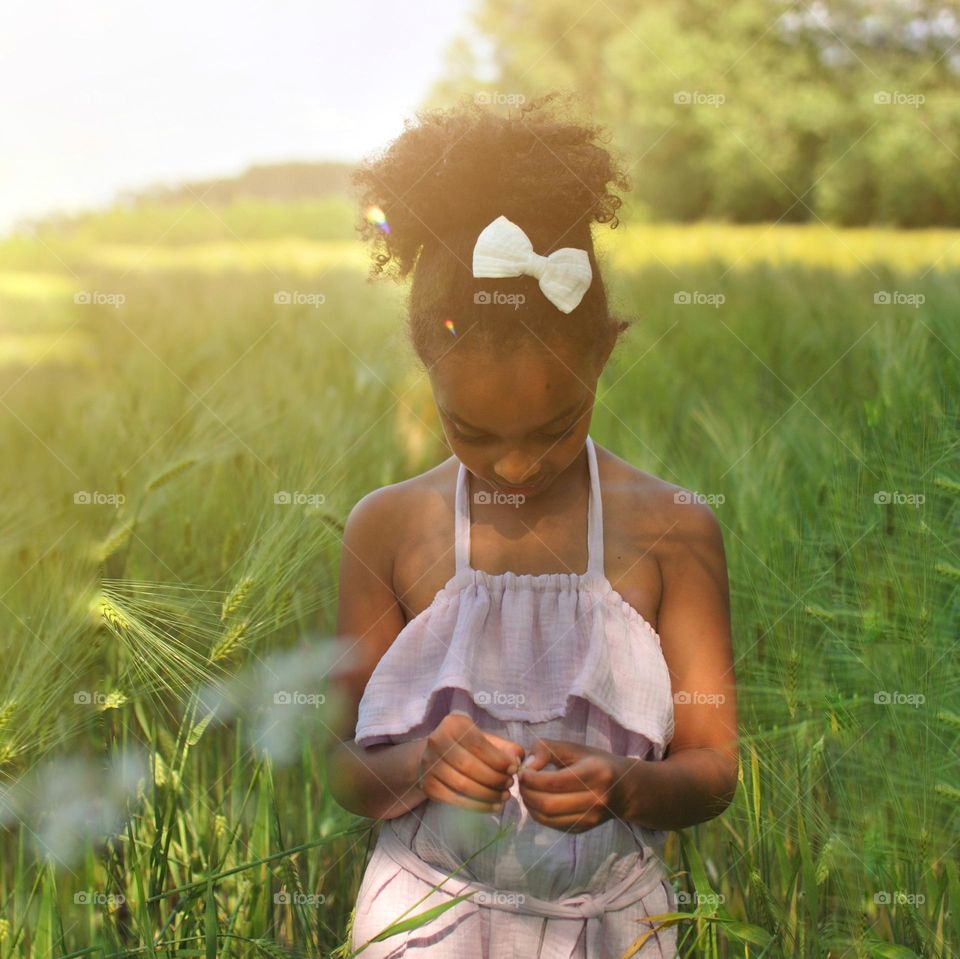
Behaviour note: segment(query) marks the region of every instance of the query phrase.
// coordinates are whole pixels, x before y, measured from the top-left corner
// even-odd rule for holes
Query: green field
[[[324,727],[337,703],[278,708],[276,690],[320,691],[335,653],[336,578],[343,519],[367,491],[421,472],[447,455],[428,384],[404,343],[402,289],[366,281],[366,250],[351,238],[348,208],[313,208],[125,213],[67,232],[0,242],[0,395],[4,425],[0,717],[0,957],[99,956],[328,956],[342,945],[375,825],[342,811],[325,791]],[[960,466],[957,431],[960,342],[960,231],[836,230],[825,226],[625,225],[614,232],[597,227],[615,309],[635,324],[601,378],[591,435],[622,458],[667,480],[715,497],[729,562],[741,736],[741,789],[722,817],[670,836],[666,859],[686,917],[678,923],[681,956],[950,957],[960,954],[958,619]],[[113,813],[119,825],[105,842],[85,839]],[[140,756],[144,766],[117,766],[120,754]]]

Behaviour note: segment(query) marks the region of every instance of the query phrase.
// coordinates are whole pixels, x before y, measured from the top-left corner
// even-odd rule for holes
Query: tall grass
[[[5,419],[0,600],[0,957],[345,954],[351,908],[376,829],[335,806],[326,789],[322,745],[338,712],[324,679],[346,655],[333,636],[339,542],[346,511],[368,490],[419,472],[446,455],[428,388],[403,347],[400,292],[367,285],[352,246],[298,261],[294,241],[234,238],[222,267],[204,246],[122,246],[93,237],[8,246],[0,281],[0,383]],[[742,745],[741,788],[723,817],[670,836],[666,852],[680,903],[680,952],[686,956],[953,956],[960,946],[957,816],[960,710],[957,706],[957,409],[960,284],[951,234],[864,234],[708,226],[618,231],[608,237],[613,295],[637,325],[601,379],[592,436],[635,465],[711,498],[723,527],[730,571]],[[923,304],[874,302],[878,293],[924,295]],[[274,302],[279,291],[324,296],[285,304]],[[37,334],[28,356],[9,347]]]

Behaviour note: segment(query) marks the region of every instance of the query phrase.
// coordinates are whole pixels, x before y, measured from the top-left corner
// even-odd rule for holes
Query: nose
[[[528,457],[520,459],[512,455],[502,458],[495,467],[495,472],[505,484],[516,486],[534,485],[538,482],[539,472],[539,461],[533,460]]]

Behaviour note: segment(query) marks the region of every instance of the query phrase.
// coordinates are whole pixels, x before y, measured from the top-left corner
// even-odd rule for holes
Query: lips
[[[495,484],[499,490],[505,493],[509,493],[529,495],[538,491],[542,488],[543,484],[542,482],[535,485],[520,487],[508,486],[501,484]]]

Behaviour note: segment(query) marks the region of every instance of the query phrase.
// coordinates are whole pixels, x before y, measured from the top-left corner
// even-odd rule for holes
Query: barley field
[[[0,241],[0,406],[4,471],[0,515],[0,957],[346,956],[351,907],[378,825],[341,810],[326,792],[322,748],[336,703],[327,678],[343,655],[334,633],[339,542],[348,509],[368,491],[422,471],[447,455],[426,377],[418,372],[403,336],[403,289],[366,280],[367,251],[351,236],[349,203],[116,213],[76,229]],[[960,700],[958,696],[960,231],[839,230],[812,225],[631,225],[597,230],[615,309],[635,324],[601,378],[591,435],[632,464],[708,496],[723,527],[729,566],[741,736],[741,784],[722,817],[669,836],[667,861],[678,896],[679,954],[694,957],[937,957],[960,955]]]

